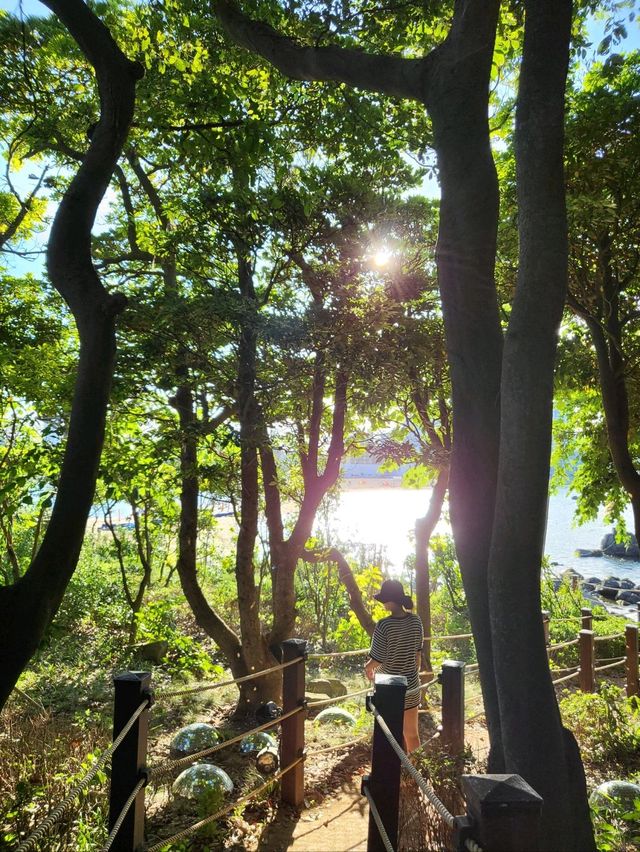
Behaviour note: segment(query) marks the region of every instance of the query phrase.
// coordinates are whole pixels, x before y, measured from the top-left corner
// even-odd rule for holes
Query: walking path
[[[299,817],[292,811],[280,811],[272,823],[266,827],[262,834],[258,848],[259,852],[363,852],[367,849],[368,811],[367,802],[360,792],[360,778],[355,778],[343,783],[336,793],[326,798],[319,805],[303,810]]]

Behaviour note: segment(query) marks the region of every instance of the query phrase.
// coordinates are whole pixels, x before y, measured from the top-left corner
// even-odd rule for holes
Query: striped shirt
[[[375,627],[369,654],[371,659],[382,664],[379,670],[382,673],[405,676],[407,680],[407,692],[405,700],[405,708],[417,706],[419,697],[419,680],[416,654],[422,649],[423,639],[423,627],[420,617],[412,613],[401,616],[389,616],[380,620]]]

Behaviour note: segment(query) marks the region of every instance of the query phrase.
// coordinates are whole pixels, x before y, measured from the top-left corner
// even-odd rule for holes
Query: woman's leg
[[[405,751],[409,754],[418,748],[420,744],[418,725],[418,706],[404,710],[403,735]]]

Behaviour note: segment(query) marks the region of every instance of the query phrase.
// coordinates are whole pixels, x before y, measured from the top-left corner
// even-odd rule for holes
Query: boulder
[[[622,579],[620,582],[620,588],[623,589],[630,590],[634,589],[635,584],[634,583],[634,582],[629,579]]]
[[[636,560],[640,559],[640,549],[634,535],[628,536],[625,541],[621,542],[616,541],[615,533],[608,533],[603,538],[601,542],[601,549],[605,555]]]
[[[600,578],[596,577],[590,577],[585,581],[591,584],[597,585],[601,584],[601,582]]]
[[[596,586],[596,585],[590,582],[582,582],[580,585],[582,590],[585,591],[591,592],[595,590]]]
[[[193,723],[179,730],[172,739],[170,746],[170,755],[172,759],[176,759],[200,752],[217,744],[220,738],[215,728],[211,725],[204,723]]]
[[[137,650],[137,654],[142,660],[146,660],[157,664],[161,663],[168,651],[169,646],[167,640],[158,640],[141,645]]]
[[[327,678],[308,681],[306,686],[309,691],[315,693],[321,693],[325,694],[329,697],[340,697],[347,694],[348,690],[344,683],[335,678]]]
[[[615,600],[617,595],[619,591],[619,587],[601,586],[596,587],[595,592],[604,598],[611,600]]]
[[[620,581],[618,577],[610,576],[605,578],[602,582],[604,586],[611,588],[620,588]]]
[[[561,577],[571,579],[573,576],[580,580],[584,579],[583,575],[571,568],[567,568],[561,573]]]
[[[640,600],[640,594],[633,591],[627,589],[623,589],[617,593],[616,597],[616,601],[625,603],[630,604],[637,604]]]
[[[305,692],[305,700],[311,704],[318,701],[322,701],[326,700],[331,697],[324,693]],[[309,706],[309,712],[313,712],[314,708]]]
[[[207,763],[196,763],[186,769],[177,777],[172,786],[174,794],[187,799],[198,800],[204,798],[213,791],[220,791],[225,795],[232,792],[234,787],[232,780],[224,770],[217,766]]]
[[[355,727],[357,721],[353,715],[345,709],[337,707],[329,707],[319,713],[315,720],[316,724],[324,724],[345,725],[351,727]]]
[[[597,549],[587,549],[579,548],[574,551],[575,556],[580,557],[602,557],[603,554],[601,550]]]

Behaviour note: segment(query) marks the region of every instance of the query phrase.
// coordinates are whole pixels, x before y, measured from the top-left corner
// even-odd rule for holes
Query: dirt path
[[[360,793],[360,779],[354,779],[341,785],[334,795],[328,796],[319,805],[303,810],[299,816],[292,812],[279,811],[273,821],[263,831],[258,847],[259,852],[353,852],[366,849],[368,825],[368,809],[366,800]]]

